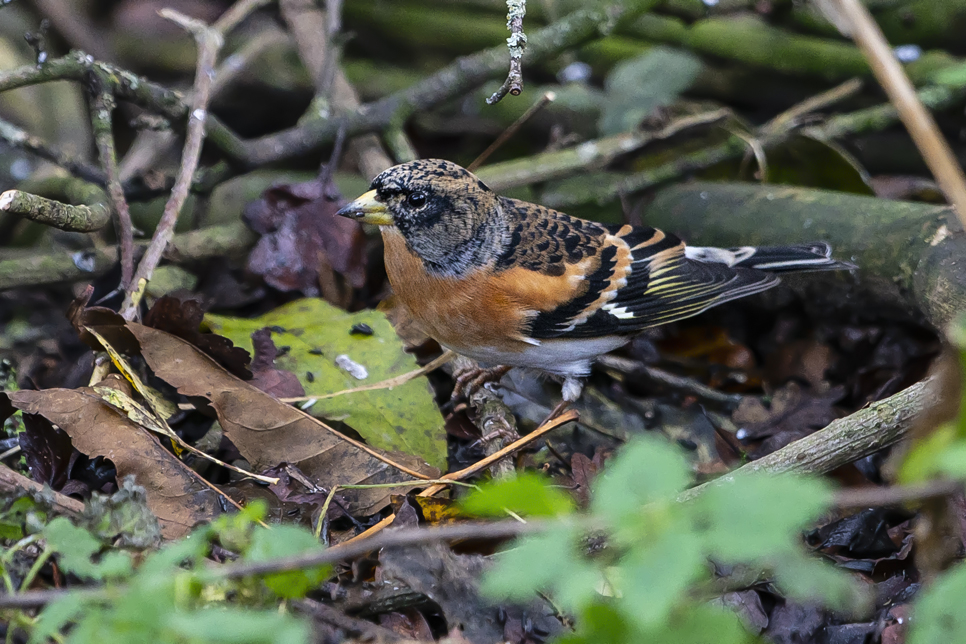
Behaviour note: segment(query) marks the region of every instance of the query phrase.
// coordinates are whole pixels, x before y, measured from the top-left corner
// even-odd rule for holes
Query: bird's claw
[[[462,397],[468,399],[478,390],[484,385],[489,382],[497,382],[513,368],[509,366],[498,366],[490,368],[473,367],[460,371],[456,376],[456,380],[453,392],[451,397],[451,401],[455,401]]]

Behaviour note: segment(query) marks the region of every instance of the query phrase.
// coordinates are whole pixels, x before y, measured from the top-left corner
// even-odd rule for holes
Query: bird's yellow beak
[[[384,204],[376,200],[376,190],[370,190],[338,211],[336,214],[365,223],[382,226],[393,225],[393,217]]]

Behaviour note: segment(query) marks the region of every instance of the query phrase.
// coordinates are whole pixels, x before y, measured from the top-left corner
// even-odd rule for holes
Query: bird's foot
[[[451,397],[451,401],[455,401],[462,397],[468,399],[485,384],[489,382],[497,382],[513,368],[509,366],[498,366],[490,368],[482,368],[478,366],[474,366],[468,368],[462,369],[454,373],[456,380],[453,392]]]

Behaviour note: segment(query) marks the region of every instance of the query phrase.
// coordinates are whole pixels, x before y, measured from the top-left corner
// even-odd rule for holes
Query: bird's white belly
[[[611,336],[612,337],[577,339],[557,339],[541,340],[539,345],[529,345],[518,351],[510,351],[494,347],[471,347],[451,346],[447,347],[460,354],[491,365],[502,365],[531,368],[562,376],[584,376],[589,374],[591,363],[598,357],[626,344],[630,338]]]

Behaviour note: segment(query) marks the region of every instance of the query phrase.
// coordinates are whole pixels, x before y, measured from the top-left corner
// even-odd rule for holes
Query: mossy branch
[[[104,204],[82,205],[72,205],[42,197],[18,190],[8,190],[0,195],[0,211],[18,215],[36,222],[70,232],[91,232],[101,229],[110,219],[110,211]]]
[[[927,378],[888,398],[874,403],[844,418],[833,421],[826,427],[762,458],[747,464],[728,474],[688,490],[678,497],[679,501],[690,500],[711,486],[725,484],[739,477],[754,473],[781,474],[789,473],[808,474],[822,474],[870,455],[898,442],[910,432],[918,418],[939,401],[935,378]]]

